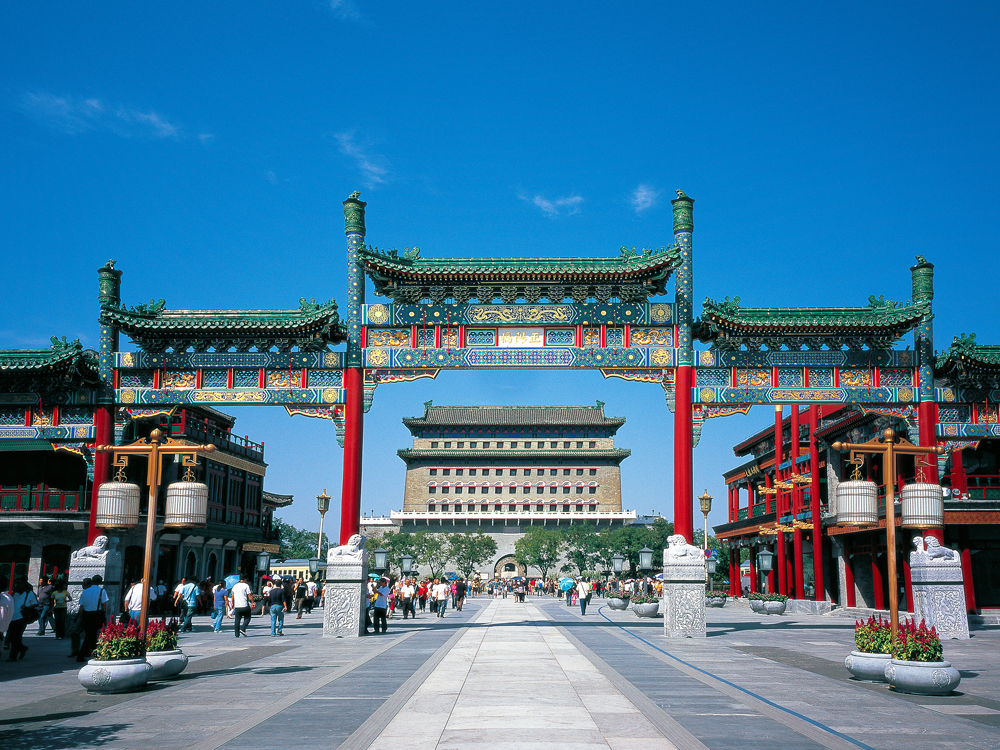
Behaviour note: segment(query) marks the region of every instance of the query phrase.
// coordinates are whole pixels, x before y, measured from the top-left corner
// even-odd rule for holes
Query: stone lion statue
[[[79,562],[85,560],[102,560],[106,558],[108,550],[109,539],[107,536],[101,535],[94,540],[94,544],[85,547],[72,553],[71,560],[75,562]]]
[[[356,534],[351,536],[346,544],[328,549],[328,562],[332,562],[334,558],[344,558],[348,560],[366,561],[367,557],[367,552],[363,549],[367,538],[362,535]]]
[[[703,551],[699,548],[692,545],[688,544],[684,536],[680,534],[675,534],[668,537],[668,547],[666,551],[666,555],[670,560],[688,562],[703,561],[704,557]]]
[[[949,562],[958,562],[960,557],[958,552],[949,548],[941,546],[939,541],[934,537],[929,536],[927,537],[918,537],[914,538],[913,543],[915,550],[911,555],[911,563],[919,561],[928,562],[934,561]]]

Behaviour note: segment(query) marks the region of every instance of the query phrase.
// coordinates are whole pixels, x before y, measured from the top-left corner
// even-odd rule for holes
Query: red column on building
[[[964,468],[964,464],[962,456],[962,450],[952,451],[951,459],[952,461],[951,479],[952,489],[958,489],[963,494],[968,492],[967,476]]]
[[[760,589],[757,575],[756,556],[756,552],[754,548],[750,548],[748,553],[749,575],[749,584],[751,592],[759,592]]]
[[[778,593],[788,595],[788,560],[784,533],[779,531],[776,538],[776,566],[778,570]],[[775,406],[775,428],[774,432],[775,454],[775,482],[781,481],[781,475],[778,467],[783,461],[783,412],[781,406]],[[776,498],[776,519],[779,524],[784,511],[784,501],[782,492],[780,488]]]
[[[345,425],[340,544],[346,544],[352,535],[358,533],[360,522],[363,433],[363,369],[353,368],[345,368],[344,375],[345,401]]]
[[[871,534],[871,569],[873,582],[874,598],[874,608],[878,610],[882,610],[886,609],[884,592],[885,582],[885,577],[882,570],[876,548],[877,540],[875,531]]]
[[[844,557],[846,606],[852,608],[856,606],[856,595],[853,568],[852,556],[845,553]]]
[[[963,578],[963,583],[966,602],[967,612],[973,614],[977,614],[977,608],[973,580],[971,564],[971,551],[968,547],[968,542],[966,539],[961,552],[961,562]]]
[[[688,366],[679,366],[676,371],[675,387],[674,444],[674,533],[683,535],[690,544],[693,540],[693,479],[692,475],[693,459],[692,388],[694,367]]]
[[[803,537],[801,528],[794,528],[793,539],[795,598],[805,599],[803,573],[804,569],[803,552]],[[798,405],[792,405],[791,424],[791,446],[792,474],[800,474],[796,462],[800,453],[800,413]],[[797,516],[802,510],[801,506],[802,492],[800,485],[795,484],[792,491],[791,514],[794,522]]]
[[[102,529],[96,525],[97,503],[97,498],[99,487],[111,479],[111,464],[113,456],[110,452],[94,453],[94,471],[88,531],[88,544],[92,544],[97,537],[101,535]],[[111,445],[115,444],[114,435],[114,405],[101,404],[94,411],[95,439],[95,445]]]
[[[813,525],[812,537],[814,572],[815,601],[825,601],[825,584],[823,574],[823,557],[822,528],[820,506],[820,487],[818,447],[815,435],[818,430],[819,410],[823,407],[815,406],[809,406],[809,446],[811,482],[810,491],[810,499],[811,521]]]

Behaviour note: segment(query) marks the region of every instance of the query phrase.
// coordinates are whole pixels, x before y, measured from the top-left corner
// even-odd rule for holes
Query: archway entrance
[[[498,560],[494,568],[493,578],[507,579],[526,576],[526,568],[515,560],[514,555],[507,555]]]

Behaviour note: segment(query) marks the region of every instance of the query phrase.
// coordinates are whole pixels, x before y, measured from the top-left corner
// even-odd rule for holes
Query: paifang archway
[[[754,405],[857,403],[892,412],[917,411],[921,444],[935,444],[935,400],[951,396],[934,391],[932,330],[933,266],[920,258],[912,270],[913,302],[902,305],[873,295],[864,307],[775,309],[739,307],[739,298],[705,302],[700,319],[693,319],[693,200],[679,190],[673,204],[673,244],[656,250],[621,247],[617,256],[565,258],[439,259],[421,257],[419,249],[382,251],[366,244],[365,207],[357,192],[344,201],[349,287],[343,319],[336,304],[301,300],[295,310],[167,310],[164,301],[124,308],[120,296],[120,273],[111,261],[99,271],[101,311],[100,375],[104,384],[96,421],[97,443],[110,443],[116,404],[136,417],[187,403],[282,406],[293,414],[333,419],[344,454],[340,541],[357,532],[360,520],[363,422],[377,385],[435,377],[442,370],[499,369],[592,369],[610,377],[661,385],[674,418],[674,521],[677,532],[693,538],[692,456],[704,419],[746,412]],[[110,460],[101,456],[95,465],[94,488],[107,479]],[[389,302],[365,304],[366,280]],[[119,333],[128,335],[141,351],[118,352]],[[900,337],[913,330],[914,350],[893,349]],[[667,296],[671,275],[674,279],[674,299]],[[696,338],[711,348],[695,351]]]

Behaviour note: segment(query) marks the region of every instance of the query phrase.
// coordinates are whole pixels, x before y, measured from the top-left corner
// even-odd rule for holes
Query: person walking
[[[311,614],[311,613],[316,601],[317,591],[317,585],[315,581],[311,580],[306,582],[306,597],[305,602],[306,614]]]
[[[412,614],[415,620],[415,605],[414,605],[416,590],[410,579],[403,579],[399,590],[403,613],[403,620],[407,619],[408,614]]]
[[[305,606],[305,601],[307,594],[307,589],[303,577],[300,576],[295,583],[294,594],[295,610],[296,608],[297,615],[296,619],[301,619],[302,615],[302,611]]]
[[[266,592],[265,601],[269,608],[271,624],[271,637],[283,636],[283,626],[285,613],[289,611],[290,605],[286,591],[282,586],[273,586]]]
[[[373,622],[375,634],[384,633],[387,631],[387,621],[388,599],[391,589],[390,581],[383,577],[378,581],[376,591],[376,599],[374,603]]]
[[[467,589],[467,585],[465,581],[460,579],[455,582],[455,607],[458,611],[462,611],[463,605],[466,597]]]
[[[576,592],[579,602],[582,616],[586,616],[586,608],[589,600],[590,586],[587,580],[583,578],[578,578],[576,585]]]
[[[251,609],[253,605],[253,596],[245,574],[241,574],[240,581],[234,585],[231,591],[232,606],[234,613],[234,627],[235,637],[247,636],[246,629],[249,625],[251,617]]]
[[[166,614],[167,604],[166,595],[167,589],[163,580],[160,579],[156,587],[157,601],[156,612],[159,614]]]
[[[436,578],[434,588],[434,595],[436,602],[436,607],[437,617],[444,618],[450,592],[450,587],[447,582]]]
[[[198,581],[197,577],[192,577],[185,580],[180,593],[180,597],[184,610],[183,623],[180,632],[193,632],[193,628],[192,619],[197,610],[199,590]]]
[[[67,602],[73,600],[67,589],[65,580],[61,578],[56,581],[51,596],[53,604],[53,613],[54,627],[56,640],[63,640],[65,636],[67,613]]]
[[[29,622],[29,617],[33,608],[37,611],[38,598],[25,578],[18,578],[14,584],[14,590],[11,607],[12,616],[6,633],[10,644],[10,653],[7,661],[12,662],[19,659],[23,659],[29,648],[23,644],[23,634]]]
[[[124,603],[130,619],[135,622],[139,622],[141,616],[141,612],[143,589],[143,581],[133,581],[130,588],[126,594]],[[150,586],[149,591],[150,612],[152,609],[152,602],[156,600],[157,596],[155,589]]]
[[[416,596],[419,601],[420,611],[422,614],[426,611],[429,589],[428,583],[426,580],[420,582],[418,587]]]
[[[104,579],[99,575],[84,579],[84,589],[80,596],[80,612],[84,633],[84,639],[75,659],[79,662],[84,662],[89,658],[96,644],[99,631],[107,623],[107,614],[108,596],[102,585]]]
[[[228,591],[224,581],[220,581],[214,588],[213,593],[213,632],[217,633],[221,632],[222,627],[222,623],[227,613],[229,606],[229,602]]]
[[[46,633],[46,622],[50,623],[53,632],[55,632],[55,623],[53,613],[53,604],[51,598],[51,593],[54,587],[50,578],[42,576],[39,581],[37,597],[40,614],[38,621],[38,627],[37,636],[44,636]]]
[[[9,580],[5,575],[0,575],[0,642],[6,641],[4,640],[13,616],[13,598],[8,592],[9,584]]]

